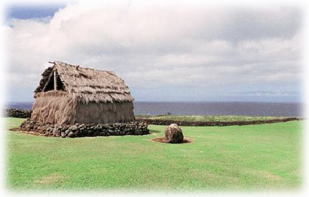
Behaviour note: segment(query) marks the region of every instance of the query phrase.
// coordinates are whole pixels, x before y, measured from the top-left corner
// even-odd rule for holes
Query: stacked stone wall
[[[137,121],[133,121],[125,123],[98,124],[82,124],[64,125],[42,124],[33,121],[28,119],[22,123],[20,127],[20,130],[34,134],[45,135],[43,136],[66,137],[72,137],[70,138],[76,137],[99,136],[109,136],[130,135],[144,135],[149,134],[148,125],[144,122]]]

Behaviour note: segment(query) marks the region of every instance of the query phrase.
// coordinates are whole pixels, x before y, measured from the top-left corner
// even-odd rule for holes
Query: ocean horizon
[[[134,104],[134,113],[137,115],[162,115],[166,114],[181,115],[236,115],[259,116],[275,116],[298,117],[302,117],[302,103],[274,102],[241,102],[237,101],[233,102],[187,102],[161,102],[139,101],[135,101]],[[32,102],[7,102],[6,108],[28,109],[32,109]]]

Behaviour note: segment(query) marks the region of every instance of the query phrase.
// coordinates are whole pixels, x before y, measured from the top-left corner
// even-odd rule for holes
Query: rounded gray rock
[[[184,138],[182,131],[182,129],[176,124],[172,124],[168,126],[165,131],[165,137],[167,141],[167,142],[172,143],[182,143]]]

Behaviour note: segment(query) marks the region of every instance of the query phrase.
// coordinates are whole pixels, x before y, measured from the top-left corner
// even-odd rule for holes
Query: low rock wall
[[[14,109],[15,108],[11,109],[7,109],[6,112],[6,116],[9,117],[23,118],[27,118],[31,117],[32,110],[15,109]]]
[[[265,120],[245,121],[227,121],[221,122],[217,121],[201,122],[180,121],[170,120],[148,119],[137,119],[137,121],[146,122],[147,124],[160,125],[169,125],[175,123],[180,126],[223,126],[242,125],[250,125],[257,124],[274,123],[291,121],[296,120],[302,120],[299,118],[284,118],[280,119],[275,119]]]
[[[63,137],[75,137],[98,136],[109,136],[114,135],[112,136],[127,135],[142,135],[149,134],[149,131],[147,127],[147,123],[138,121],[134,121],[126,123],[99,124],[84,124],[64,125],[40,124],[29,119],[28,119],[22,123],[20,127],[20,130],[28,132],[35,134],[38,134],[46,136]]]

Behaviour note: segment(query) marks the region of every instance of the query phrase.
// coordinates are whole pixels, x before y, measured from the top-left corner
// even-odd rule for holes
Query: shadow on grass
[[[171,144],[181,144],[188,143],[192,143],[192,139],[186,138],[184,138],[182,142],[178,143],[170,143],[164,138],[166,137],[158,137],[150,140],[153,140],[151,141],[157,142]]]
[[[152,130],[151,128],[150,133],[150,134],[153,133],[161,133],[161,131],[157,130]]]

